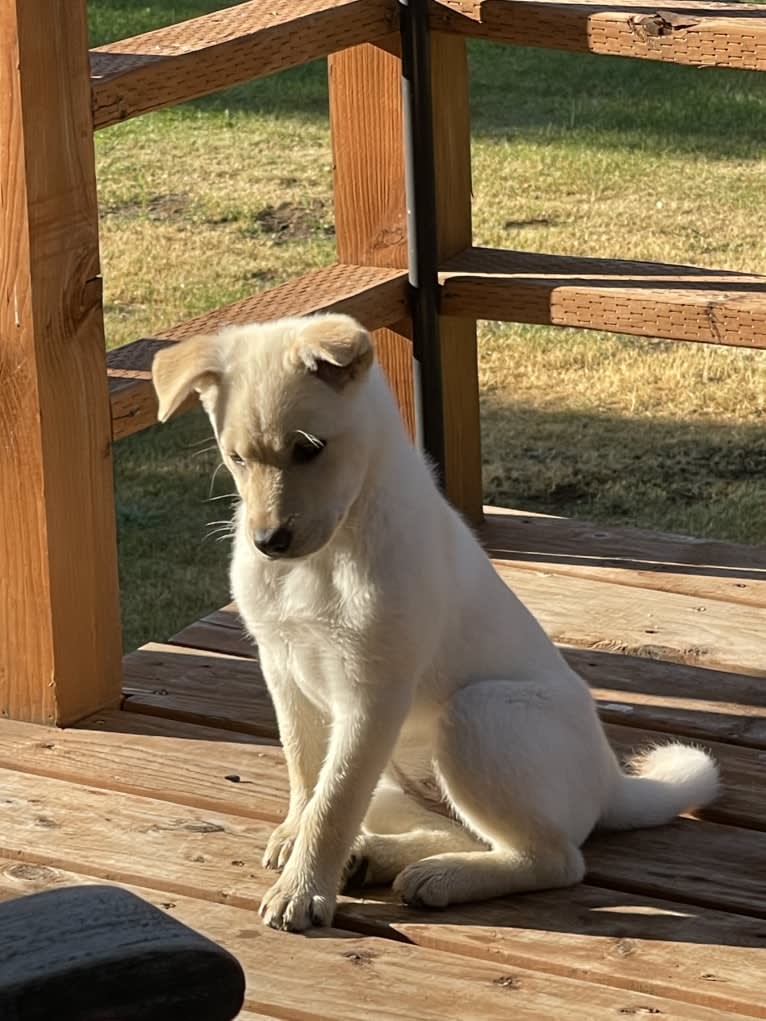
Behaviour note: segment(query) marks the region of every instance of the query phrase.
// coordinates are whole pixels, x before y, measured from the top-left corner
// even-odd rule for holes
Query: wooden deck
[[[300,937],[265,930],[256,914],[260,897],[273,878],[259,864],[267,833],[284,811],[287,783],[272,713],[254,655],[231,608],[213,613],[164,644],[150,644],[125,659],[125,704],[64,732],[6,721],[0,722],[0,897],[11,897],[60,884],[104,880],[124,884],[225,945],[240,958],[249,979],[244,1018],[345,1019],[592,1019],[644,1016],[709,1019],[766,1016],[766,551],[634,531],[601,529],[560,519],[490,511],[483,537],[499,571],[530,605],[593,687],[613,741],[621,751],[668,733],[683,734],[712,748],[721,762],[725,795],[699,819],[683,819],[665,828],[593,838],[587,846],[588,880],[575,889],[520,897],[430,914],[402,908],[386,890],[365,900],[342,899],[335,929]]]

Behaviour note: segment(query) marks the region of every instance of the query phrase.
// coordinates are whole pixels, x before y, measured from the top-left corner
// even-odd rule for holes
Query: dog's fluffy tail
[[[719,769],[713,758],[703,749],[676,743],[654,747],[638,755],[627,764],[628,772],[620,775],[599,824],[607,829],[626,829],[656,826],[669,822],[678,814],[705,806],[715,798],[719,789]]]

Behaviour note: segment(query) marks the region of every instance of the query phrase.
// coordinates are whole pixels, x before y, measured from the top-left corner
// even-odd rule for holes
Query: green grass
[[[766,108],[766,76],[507,47],[471,44],[475,236],[477,243],[541,251],[685,262],[766,273],[766,242],[763,227]],[[486,499],[554,513],[756,543],[766,539],[766,432],[766,355],[527,326],[483,324],[480,339]],[[108,343],[116,345],[334,260],[331,172],[325,68],[320,62],[108,129],[96,135]],[[198,414],[118,443],[116,472],[126,647],[165,636],[226,599],[227,544],[204,538],[212,521],[225,518],[226,499],[208,502],[215,452],[201,452],[209,430]],[[128,0],[90,0],[93,45],[226,6],[215,2],[139,3]],[[219,474],[213,496],[226,493],[228,481]]]

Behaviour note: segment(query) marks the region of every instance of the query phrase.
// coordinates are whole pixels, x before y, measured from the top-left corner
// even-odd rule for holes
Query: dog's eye
[[[292,449],[292,459],[294,464],[306,464],[316,459],[321,453],[325,447],[325,441],[318,438],[306,435],[301,435],[295,442]]]
[[[231,452],[228,456],[232,462],[236,465],[241,467],[245,465],[245,459],[235,452]]]

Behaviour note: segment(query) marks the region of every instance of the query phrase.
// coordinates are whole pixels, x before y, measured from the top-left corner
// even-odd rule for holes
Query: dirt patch
[[[507,220],[504,224],[504,229],[509,230],[532,227],[543,227],[556,225],[558,221],[554,218],[550,217],[537,217],[533,218],[516,220]]]
[[[101,207],[101,215],[107,217],[113,216],[127,218],[145,216],[152,220],[161,221],[168,221],[182,216],[188,211],[190,204],[190,197],[185,193],[168,193],[151,196],[146,202],[133,200],[107,205]]]
[[[269,205],[255,213],[249,226],[244,229],[247,235],[266,235],[276,244],[305,240],[319,236],[332,237],[335,231],[334,226],[330,220],[326,204],[321,200],[317,199],[303,206],[286,201],[277,206]]]
[[[271,269],[266,268],[264,269],[258,269],[250,271],[244,274],[242,278],[244,282],[254,282],[266,284],[274,282],[277,278],[277,272]]]
[[[170,193],[153,196],[149,199],[147,206],[147,213],[149,218],[155,220],[169,220],[181,216],[188,210],[190,203],[189,195],[183,193]]]

